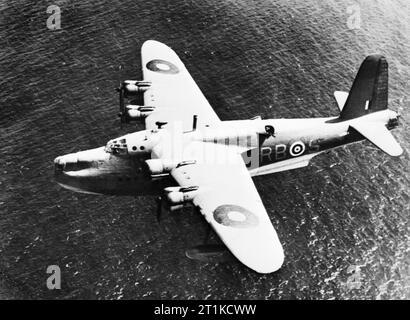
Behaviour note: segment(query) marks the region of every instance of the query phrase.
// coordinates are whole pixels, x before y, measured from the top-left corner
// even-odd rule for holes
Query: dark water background
[[[347,28],[347,7],[357,2],[337,0],[321,1],[176,0],[124,1],[46,1],[0,0],[0,171],[0,298],[82,298],[105,299],[195,298],[340,299],[410,299],[409,148],[408,132],[410,117],[410,4],[407,0],[359,1],[362,17],[361,29],[354,30]],[[200,243],[207,229],[202,218],[187,210],[176,216],[167,216],[160,227],[156,223],[154,201],[150,198],[90,196],[64,191],[54,183],[52,160],[58,155],[103,145],[109,139],[123,134],[118,125],[117,112],[117,96],[113,90],[120,78],[138,78],[140,74],[139,48],[146,39],[156,39],[174,47],[222,120],[241,119],[260,114],[264,117],[312,117],[336,115],[338,111],[332,96],[334,90],[348,90],[362,60],[370,53],[385,54],[390,64],[390,107],[402,113],[402,126],[394,133],[406,152],[400,159],[392,159],[366,142],[321,155],[307,168],[256,178],[255,182],[284,247],[286,258],[282,270],[271,275],[259,275],[238,263],[208,264],[185,259],[184,248]],[[62,291],[48,291],[45,285],[47,265],[58,264],[62,271]],[[62,8],[62,30],[52,32],[46,28],[46,7],[55,3]],[[358,280],[357,286],[348,285],[353,280]]]

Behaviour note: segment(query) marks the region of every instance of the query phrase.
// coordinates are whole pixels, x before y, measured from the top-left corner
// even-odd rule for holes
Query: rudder
[[[388,64],[386,58],[380,55],[371,55],[366,58],[362,64],[354,81],[343,109],[340,114],[340,119],[345,120],[353,119],[373,112],[387,109],[388,101]]]

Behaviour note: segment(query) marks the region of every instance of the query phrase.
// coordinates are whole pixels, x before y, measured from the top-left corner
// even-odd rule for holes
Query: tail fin
[[[386,58],[380,55],[371,55],[366,58],[362,64],[355,79],[345,104],[340,114],[340,120],[347,120],[355,118],[374,112],[387,109],[388,99],[388,64]]]

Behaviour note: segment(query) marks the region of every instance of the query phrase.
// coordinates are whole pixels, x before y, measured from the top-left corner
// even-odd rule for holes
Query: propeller
[[[185,205],[183,204],[171,206],[167,200],[165,194],[159,196],[155,199],[156,203],[156,218],[158,223],[160,223],[163,214],[163,210],[166,210],[166,212],[171,212],[176,211],[183,208],[186,204]],[[193,212],[196,214],[200,214],[199,207],[198,207],[194,205],[193,206]],[[212,230],[209,230],[209,234],[210,232]]]
[[[156,213],[157,222],[160,223],[161,218],[162,214],[163,206],[163,198],[162,196],[158,196],[156,199],[157,208]]]
[[[125,89],[126,83],[120,79],[123,77],[121,75],[123,67],[120,63],[118,70],[118,75],[119,87],[115,89],[119,94],[119,111],[118,115],[120,119],[120,126],[122,130],[123,124],[128,122],[127,114],[126,113],[125,102],[124,97],[125,99]]]
[[[122,123],[127,123],[128,121],[125,105],[124,99],[125,93],[125,84],[124,82],[120,82],[120,84],[118,88],[116,88],[116,90],[119,94],[119,111],[118,115],[120,118],[120,123],[122,129]]]

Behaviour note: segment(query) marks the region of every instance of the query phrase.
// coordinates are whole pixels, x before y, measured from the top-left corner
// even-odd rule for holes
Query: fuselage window
[[[92,165],[92,163],[90,162],[82,161],[78,161],[77,164],[77,170],[81,170],[90,168]]]
[[[65,164],[64,169],[66,171],[77,171],[87,169],[92,167],[93,165],[93,163],[91,162],[83,161],[80,161],[76,162],[69,162]]]
[[[77,163],[71,162],[73,163],[68,162],[70,163],[66,163],[64,167],[64,170],[67,171],[75,171],[77,167]]]

